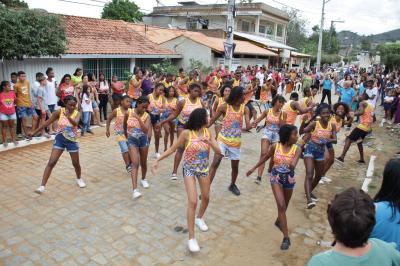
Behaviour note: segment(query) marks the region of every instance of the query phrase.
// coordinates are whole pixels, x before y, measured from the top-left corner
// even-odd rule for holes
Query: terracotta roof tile
[[[101,19],[73,16],[62,16],[64,22],[66,37],[68,42],[67,49],[67,54],[131,54],[154,55],[171,55],[175,53],[160,46],[137,32],[131,27],[129,27],[129,23],[119,20],[113,20]]]

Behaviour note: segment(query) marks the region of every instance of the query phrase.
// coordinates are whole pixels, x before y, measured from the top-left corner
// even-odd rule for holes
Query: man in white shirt
[[[378,88],[374,86],[372,81],[368,81],[366,90],[365,92],[368,96],[369,97],[368,101],[375,109],[377,101],[378,97]]]
[[[55,110],[57,105],[58,97],[56,96],[57,84],[57,83],[54,77],[54,72],[53,68],[49,67],[46,71],[47,78],[46,89],[45,97],[46,97],[45,101],[47,104],[49,113],[53,113]],[[56,123],[53,123],[49,128],[49,134],[53,134],[56,130]]]
[[[256,73],[256,77],[259,81],[259,84],[258,84],[260,87],[263,86],[264,82],[265,73],[264,75],[265,70],[262,66],[259,71],[259,72]]]

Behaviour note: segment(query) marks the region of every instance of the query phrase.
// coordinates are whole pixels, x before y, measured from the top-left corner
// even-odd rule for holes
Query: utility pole
[[[235,7],[235,0],[228,0],[227,27],[227,37],[225,50],[229,51],[227,52],[229,53],[225,53],[225,64],[228,65],[229,69],[231,68],[233,55],[233,45],[234,27]]]
[[[319,36],[318,48],[317,55],[316,72],[320,71],[321,63],[322,42],[323,36],[323,29],[325,10],[325,4],[329,2],[331,0],[322,0],[322,7],[321,22]]]

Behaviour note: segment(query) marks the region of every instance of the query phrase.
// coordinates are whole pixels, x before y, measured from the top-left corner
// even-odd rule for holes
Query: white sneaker
[[[143,179],[139,182],[141,182],[142,187],[147,189],[148,187],[149,189],[149,184],[147,180],[148,179]]]
[[[200,248],[198,244],[196,239],[193,238],[193,239],[188,240],[188,247],[191,252],[199,252],[200,250]]]
[[[80,188],[85,188],[86,186],[86,185],[82,178],[78,179],[77,178],[77,183]]]
[[[45,192],[45,186],[41,186],[35,190],[35,193],[40,194],[41,194]]]
[[[329,183],[332,182],[332,179],[329,178],[325,176],[323,176],[322,178],[321,176],[321,181]]]
[[[169,179],[173,180],[177,180],[177,174],[172,174],[171,178]]]
[[[202,218],[196,218],[195,221],[195,223],[200,230],[204,232],[207,231],[208,231],[208,227],[205,222]]]
[[[159,159],[161,157],[160,153],[155,153],[154,157],[157,159]]]
[[[324,184],[324,181],[321,179],[319,182],[319,184]]]
[[[138,189],[134,189],[133,191],[132,198],[135,199],[136,199],[142,196],[142,195],[139,191]]]

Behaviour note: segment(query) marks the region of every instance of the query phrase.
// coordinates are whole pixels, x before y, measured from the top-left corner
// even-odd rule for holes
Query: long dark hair
[[[65,74],[61,80],[60,83],[61,84],[65,83],[65,79],[67,78],[70,78],[71,80],[71,75],[67,74]]]
[[[185,125],[185,129],[192,130],[198,130],[202,128],[203,126],[207,125],[207,113],[206,109],[202,108],[196,108],[196,109],[192,111],[189,117],[188,121]]]
[[[89,86],[85,84],[85,85],[82,86],[81,100],[82,98],[83,100],[83,94],[86,94],[87,97],[90,97],[89,88]]]
[[[375,202],[388,201],[392,210],[392,215],[391,219],[394,219],[397,211],[400,211],[400,170],[399,172],[400,166],[400,159],[391,159],[386,163],[383,174],[383,178],[381,187],[377,194],[375,195],[374,200]],[[400,221],[397,222],[400,224]]]
[[[77,76],[77,72],[82,71],[82,69],[80,68],[76,68],[76,69],[73,75],[76,76]]]
[[[242,98],[244,95],[244,88],[239,86],[237,86],[232,89],[230,94],[227,100],[227,103],[231,105],[232,105],[238,102],[240,98]]]
[[[9,83],[10,82],[5,80],[1,82],[0,89],[0,93],[3,92],[6,85],[9,84]]]

